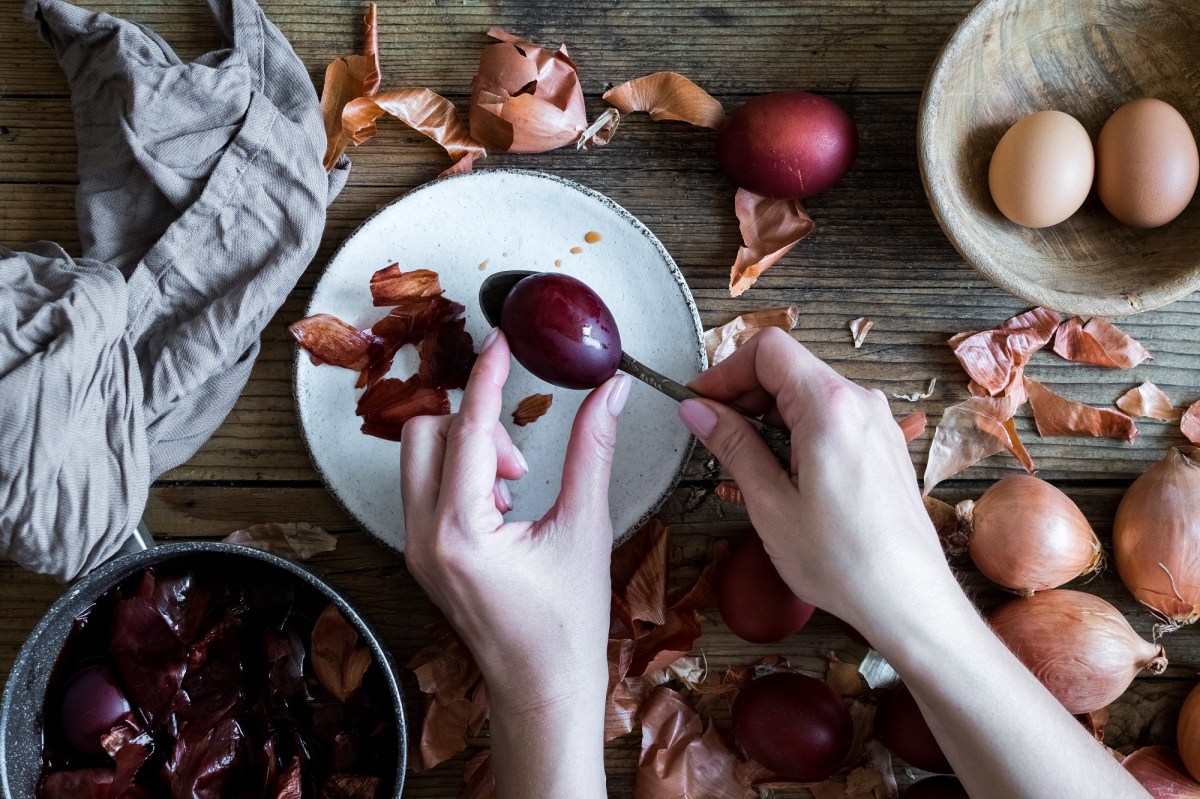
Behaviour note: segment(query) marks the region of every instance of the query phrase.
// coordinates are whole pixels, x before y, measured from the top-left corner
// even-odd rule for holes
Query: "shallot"
[[[1149,746],[1137,750],[1123,760],[1122,764],[1155,799],[1200,799],[1200,783],[1196,782],[1185,770],[1178,754],[1167,746]]]
[[[1096,711],[1115,701],[1143,669],[1159,674],[1166,668],[1167,660],[1162,648],[1141,638],[1117,609],[1101,598],[1082,592],[1058,589],[1035,593],[1028,597],[1014,599],[1000,606],[987,619],[995,633],[1047,689],[1073,714],[1080,715]]]
[[[1027,475],[1010,475],[991,486],[977,501],[966,500],[958,506],[958,513],[967,533],[970,557],[983,575],[999,585],[1024,595],[1057,587],[1079,576],[1096,572],[1103,568],[1102,546],[1087,519],[1068,496],[1046,481]]]
[[[1177,725],[1177,743],[1180,757],[1187,769],[1193,776],[1200,773],[1200,686],[1192,690],[1185,701],[1181,710]]]
[[[1134,597],[1168,620],[1170,628],[1188,624],[1200,617],[1200,447],[1181,446],[1173,449],[1133,483],[1122,499],[1115,518],[1113,535],[1116,564],[1121,578]]]

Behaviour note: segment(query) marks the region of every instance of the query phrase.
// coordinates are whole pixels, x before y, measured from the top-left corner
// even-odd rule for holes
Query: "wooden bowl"
[[[1200,120],[1200,1],[1190,0],[983,0],[953,33],[933,69],[922,100],[918,136],[919,159],[926,192],[943,230],[964,259],[992,282],[1029,302],[1074,314],[1120,316],[1156,308],[1200,288],[1200,198],[1194,200],[1178,218],[1160,229],[1144,230],[1121,224],[1105,210],[1093,192],[1082,208],[1066,221],[1047,229],[1024,229],[1003,217],[991,199],[987,180],[989,160],[1002,134],[1019,118],[1039,110],[1056,109],[1077,117],[1095,141],[1104,122],[1121,104],[1144,96],[1169,102],[1186,118],[1195,136]]]

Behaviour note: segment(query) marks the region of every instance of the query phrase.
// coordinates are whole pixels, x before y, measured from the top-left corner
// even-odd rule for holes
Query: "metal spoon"
[[[488,322],[494,327],[499,327],[504,302],[514,286],[521,280],[538,272],[519,270],[496,272],[484,279],[479,291],[479,304]],[[686,399],[694,399],[700,396],[685,386],[651,369],[638,361],[622,350],[619,367],[623,371],[638,379],[672,399],[680,402]]]

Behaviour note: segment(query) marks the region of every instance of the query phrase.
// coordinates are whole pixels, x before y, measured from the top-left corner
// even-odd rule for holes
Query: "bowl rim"
[[[392,796],[401,797],[407,771],[408,727],[404,693],[396,663],[375,628],[338,590],[305,565],[256,548],[216,541],[182,541],[166,543],[113,558],[69,585],[46,611],[22,644],[15,658],[0,700],[0,797],[7,799],[28,799],[15,792],[9,778],[9,751],[7,735],[17,693],[15,676],[47,661],[46,654],[36,650],[36,644],[49,634],[53,635],[67,620],[64,616],[67,607],[80,602],[93,603],[103,594],[140,570],[174,558],[200,554],[239,557],[266,563],[313,588],[333,603],[359,634],[381,666],[380,670],[394,708],[397,730],[397,765]],[[51,661],[56,663],[69,628],[59,639]]]
[[[981,247],[957,233],[951,224],[955,214],[933,189],[934,182],[950,185],[933,150],[936,137],[931,135],[946,92],[945,77],[950,68],[961,56],[961,51],[973,42],[979,28],[999,11],[1010,7],[1008,0],[980,0],[955,28],[942,47],[927,78],[919,104],[917,132],[918,165],[925,194],[936,219],[947,239],[966,262],[993,284],[1022,299],[1060,312],[1088,316],[1120,317],[1156,309],[1187,296],[1200,288],[1200,264],[1195,265],[1189,272],[1139,292],[1128,292],[1117,298],[1101,298],[1067,292],[1044,286],[1031,287],[1015,278],[1005,264],[994,259]]]

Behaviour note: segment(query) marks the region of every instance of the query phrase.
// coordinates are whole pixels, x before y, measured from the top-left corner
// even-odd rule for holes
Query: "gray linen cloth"
[[[325,136],[317,97],[307,71],[281,33],[251,0],[208,0],[229,47],[184,64],[160,37],[141,26],[54,0],[33,0],[27,9],[55,51],[70,84],[79,149],[77,211],[84,257],[72,258],[59,246],[41,241],[17,252],[0,246],[0,552],[33,570],[72,580],[112,555],[137,526],[154,478],[189,459],[225,418],[246,382],[259,350],[259,336],[317,250],[328,206],[346,181],[347,159],[328,176],[322,167]]]

